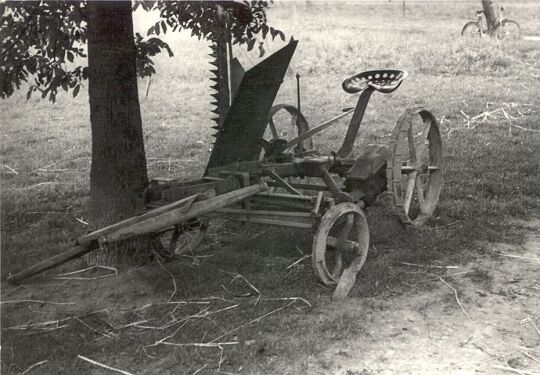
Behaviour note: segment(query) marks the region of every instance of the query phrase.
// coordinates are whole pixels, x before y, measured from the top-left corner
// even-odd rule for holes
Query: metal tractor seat
[[[359,73],[344,80],[342,84],[343,89],[348,93],[360,93],[357,104],[341,149],[337,152],[337,156],[343,158],[347,157],[352,153],[354,143],[368,103],[371,95],[374,91],[378,91],[382,93],[389,93],[395,91],[401,84],[404,79],[407,75],[406,71],[394,70],[373,70]]]
[[[383,93],[389,93],[394,91],[399,87],[402,82],[408,75],[406,71],[394,70],[374,70],[370,71],[365,71],[345,79],[342,85],[343,89],[348,93],[357,93],[366,90],[368,87]]]

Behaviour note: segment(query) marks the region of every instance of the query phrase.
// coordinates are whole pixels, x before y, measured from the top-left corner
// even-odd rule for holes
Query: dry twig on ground
[[[518,259],[535,261],[539,263],[540,263],[540,258],[536,257],[527,257],[510,254],[503,253],[499,253],[499,255],[506,257],[514,258]]]
[[[58,280],[95,280],[118,275],[118,272],[116,268],[112,267],[105,266],[101,266],[97,265],[98,266],[93,266],[80,270],[61,274],[54,278]],[[94,277],[70,277],[73,275],[79,274],[94,269],[104,269],[112,271],[112,273],[105,275]]]
[[[44,360],[33,364],[27,368],[27,369],[20,373],[20,375],[24,375],[28,373],[33,369],[43,364],[48,362],[48,360]]]
[[[103,336],[108,338],[119,339],[118,335],[111,333],[103,332],[91,326],[79,318],[78,317],[74,317],[74,319],[92,331],[97,333]]]
[[[285,269],[288,270],[293,267],[300,263],[306,259],[307,259],[311,257],[311,254],[306,254],[291,264]]]
[[[295,300],[290,303],[279,308],[273,310],[268,313],[264,314],[261,316],[246,323],[226,332],[210,341],[210,343],[216,342],[218,340],[230,334],[239,330],[240,329],[257,322],[263,319],[268,316],[273,314],[286,308],[290,306],[297,301]]]
[[[428,274],[437,278],[444,284],[453,291],[455,299],[463,313],[466,317],[468,320],[472,320],[464,308],[458,296],[457,290],[442,278],[441,276],[433,274]]]
[[[515,349],[517,350],[525,356],[534,361],[538,363],[540,363],[540,360],[523,350],[518,347],[518,348]]]
[[[459,269],[459,267],[457,266],[448,266],[430,265],[424,265],[406,262],[402,262],[403,265],[419,267],[424,268],[430,268],[449,269]]]
[[[96,361],[80,355],[78,355],[77,358],[79,358],[85,361],[100,367],[107,369],[111,371],[117,372],[126,375],[133,375],[132,373],[122,370],[106,365]]]
[[[0,301],[0,304],[22,303],[37,303],[42,304],[61,305],[74,305],[77,303],[73,302],[53,302],[38,300],[29,300],[26,299],[22,300],[14,300]]]
[[[174,296],[177,292],[177,287],[176,280],[174,276],[161,262],[159,254],[157,254],[154,250],[154,255],[156,259],[156,260],[161,268],[168,273],[172,281],[173,287],[174,289],[167,301],[171,301]]]

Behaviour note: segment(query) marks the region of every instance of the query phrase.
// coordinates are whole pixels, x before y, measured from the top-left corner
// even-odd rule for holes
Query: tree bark
[[[92,162],[90,176],[90,200],[88,210],[91,229],[100,228],[130,216],[144,208],[143,192],[148,180],[141,119],[136,70],[136,49],[133,36],[132,1],[122,1],[88,1],[88,71],[90,114],[92,139]],[[90,264],[115,265],[126,259],[140,261],[152,253],[154,241],[150,235],[117,243],[87,254],[86,259]]]
[[[88,25],[88,70],[90,115],[92,135],[92,161],[90,177],[90,192],[89,215],[92,228],[101,227],[124,218],[143,208],[143,190],[147,183],[147,172],[139,102],[136,69],[136,50],[133,37],[132,1],[88,1],[89,20]]]
[[[491,30],[494,26],[499,17],[499,11],[497,6],[494,0],[482,0],[482,4],[487,24],[489,30]]]

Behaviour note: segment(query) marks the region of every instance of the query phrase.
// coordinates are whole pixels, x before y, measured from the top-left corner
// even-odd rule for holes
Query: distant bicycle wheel
[[[492,34],[498,39],[516,40],[521,38],[521,29],[519,25],[516,21],[510,20],[504,20],[497,25]]]
[[[483,32],[481,27],[479,26],[478,22],[472,21],[470,21],[465,24],[461,32],[461,35],[465,37],[474,38],[478,38],[483,36]]]

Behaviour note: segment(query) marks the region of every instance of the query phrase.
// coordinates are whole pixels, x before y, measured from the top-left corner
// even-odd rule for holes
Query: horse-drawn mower
[[[369,246],[369,229],[363,210],[384,193],[391,202],[398,217],[407,226],[421,226],[433,215],[443,183],[441,139],[437,120],[429,111],[419,108],[406,110],[397,122],[389,145],[369,144],[353,158],[354,144],[370,97],[374,92],[391,93],[400,86],[408,74],[398,70],[381,70],[362,72],[344,80],[342,86],[347,93],[360,95],[356,106],[317,126],[310,129],[298,107],[287,105],[272,106],[298,42],[292,41],[245,73],[236,60],[227,60],[227,71],[216,73],[216,88],[227,86],[227,97],[216,95],[218,111],[216,140],[203,178],[192,181],[155,179],[146,191],[147,210],[139,215],[87,234],[77,239],[74,247],[65,252],[12,276],[8,280],[17,281],[113,243],[142,235],[158,236],[171,253],[193,252],[201,242],[213,217],[225,215],[228,219],[313,230],[312,263],[317,277],[326,285],[337,284],[333,298],[344,298],[349,293],[366,258]],[[311,147],[312,137],[352,112],[352,117],[341,148],[330,155],[322,155]],[[283,110],[290,114],[298,135],[292,139],[280,139],[273,120],[274,114]],[[263,140],[267,127],[272,131],[273,139]]]

